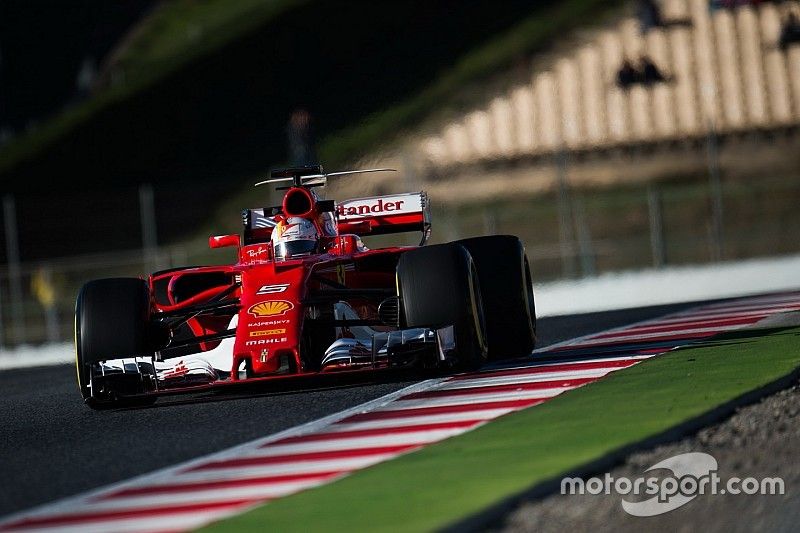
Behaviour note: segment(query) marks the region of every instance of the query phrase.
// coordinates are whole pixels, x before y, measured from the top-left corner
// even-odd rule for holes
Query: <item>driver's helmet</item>
[[[320,235],[315,225],[312,221],[298,217],[290,217],[286,219],[279,221],[273,230],[271,238],[273,247],[273,255],[276,260],[284,260],[315,253],[318,249]]]

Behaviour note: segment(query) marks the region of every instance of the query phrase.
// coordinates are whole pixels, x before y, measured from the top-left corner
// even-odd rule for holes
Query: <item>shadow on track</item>
[[[171,393],[167,390],[154,405],[135,407],[122,407],[108,411],[136,411],[154,409],[165,407],[229,401],[236,400],[286,396],[316,392],[344,390],[359,388],[365,386],[385,385],[402,387],[411,382],[456,375],[452,372],[406,369],[375,372],[364,371],[364,375],[354,375],[340,376],[335,374],[311,376],[300,379],[288,377],[284,379],[269,382],[241,383],[227,385],[219,388],[188,393],[184,392]]]

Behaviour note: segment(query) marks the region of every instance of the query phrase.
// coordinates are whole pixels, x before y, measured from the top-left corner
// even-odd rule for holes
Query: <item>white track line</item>
[[[612,337],[605,337],[588,340],[574,347],[577,348],[596,346],[613,345],[630,341],[653,342],[658,341],[669,341],[674,340],[679,341],[683,340],[675,337],[682,335],[711,335],[730,330],[741,329],[742,325],[733,325],[731,326],[703,327],[698,327],[690,329],[685,329],[677,328],[670,332],[663,332],[631,334],[617,333]]]
[[[628,367],[608,367],[603,369],[580,370],[548,373],[524,374],[520,374],[509,376],[503,376],[451,381],[437,387],[432,390],[454,390],[501,385],[534,383],[564,379],[599,378],[615,370]]]
[[[332,427],[345,431],[362,430],[382,428],[392,428],[423,424],[432,423],[440,423],[477,420],[484,421],[491,420],[514,410],[513,408],[498,408],[476,411],[472,411],[449,413],[409,416],[391,419],[383,419],[351,422],[339,424],[336,424]]]
[[[523,400],[530,399],[544,399],[551,398],[565,391],[577,387],[555,387],[551,388],[538,390],[523,390],[519,389],[515,391],[487,393],[479,393],[468,395],[458,395],[410,400],[399,400],[379,411],[384,412],[425,407],[448,406],[462,405],[466,403],[471,403],[475,402],[488,403],[519,399]]]

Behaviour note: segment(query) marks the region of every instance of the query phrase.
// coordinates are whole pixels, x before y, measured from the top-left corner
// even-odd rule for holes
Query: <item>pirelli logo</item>
[[[272,329],[268,330],[264,330],[250,331],[249,334],[250,337],[255,337],[270,336],[281,335],[286,333],[286,329]]]

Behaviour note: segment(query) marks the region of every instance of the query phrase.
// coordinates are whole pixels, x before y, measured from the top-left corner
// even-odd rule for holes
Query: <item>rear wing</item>
[[[421,245],[426,242],[430,234],[431,225],[430,206],[426,192],[421,192],[387,195],[353,199],[335,204],[335,210],[338,222],[338,229],[340,234],[350,233],[362,236],[417,231],[423,232]]]

